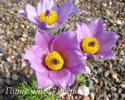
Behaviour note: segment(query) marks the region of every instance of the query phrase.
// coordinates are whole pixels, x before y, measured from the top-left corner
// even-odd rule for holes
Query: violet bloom
[[[75,33],[69,32],[64,32],[60,34],[57,36],[52,35],[49,33],[42,33],[42,34],[37,30],[36,36],[35,39],[35,44],[31,49],[27,50],[24,56],[25,60],[26,59],[30,62],[31,66],[32,69],[35,70],[39,88],[45,88],[52,85],[57,85],[55,86],[61,87],[65,89],[70,86],[74,83],[75,75],[86,72],[84,64],[82,63],[86,60],[86,56],[80,51],[79,46],[77,41],[77,37]]]
[[[77,24],[77,29],[78,27],[77,31],[76,31],[79,43],[80,46],[82,51],[88,55],[90,55],[96,58],[109,59],[114,59],[115,57],[114,53],[112,51],[113,46],[117,45],[116,44],[116,42],[118,38],[117,34],[114,32],[110,32],[104,31],[103,26],[103,21],[102,19],[98,19],[94,21],[88,25],[84,24],[85,23]]]
[[[64,23],[65,20],[69,18],[68,17],[78,12],[79,10],[75,7],[73,5],[71,0],[69,0],[65,3],[58,7],[56,5],[54,2],[54,0],[39,0],[37,9],[35,9],[32,5],[28,4],[26,6],[26,14],[23,13],[22,15],[27,15],[27,17],[31,22],[35,23],[38,27],[38,28],[43,29],[48,29],[55,28],[59,26],[63,23]]]

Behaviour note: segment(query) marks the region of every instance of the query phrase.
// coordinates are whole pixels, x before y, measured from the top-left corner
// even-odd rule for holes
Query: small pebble
[[[16,74],[12,74],[12,79],[14,80],[18,80],[18,75]]]
[[[118,25],[122,25],[122,22],[120,20],[116,20],[116,22]]]
[[[117,89],[115,87],[111,87],[111,89],[114,93]]]
[[[109,76],[110,72],[111,71],[106,71],[104,74],[105,77],[107,78]]]
[[[125,88],[125,84],[121,84],[119,85],[123,88]]]
[[[8,62],[11,62],[11,58],[9,56],[7,59]]]
[[[114,73],[113,75],[112,73],[112,78],[115,79],[117,79],[118,78],[116,73]]]
[[[85,96],[88,96],[89,94],[89,88],[85,86],[80,86],[78,89],[78,94]]]
[[[118,90],[118,94],[121,94],[122,93],[122,89],[120,87]]]
[[[125,52],[122,50],[120,54],[123,55],[125,55]]]

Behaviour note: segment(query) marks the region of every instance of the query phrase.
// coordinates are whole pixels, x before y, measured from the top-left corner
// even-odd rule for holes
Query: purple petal
[[[20,16],[27,17],[27,13],[26,12],[23,12],[19,13]]]
[[[55,71],[49,71],[49,76],[53,81],[55,84],[56,85],[65,89],[70,85],[71,85],[72,81],[72,77],[73,79],[74,77],[73,78],[71,72],[67,69],[61,69],[63,70]],[[71,84],[70,82],[71,79]]]
[[[53,5],[52,10],[59,12],[58,11],[58,7],[56,3],[54,3],[54,7]]]
[[[39,16],[42,11],[51,10],[54,5],[54,0],[39,0],[38,5],[38,9],[37,10]]]
[[[82,64],[77,64],[77,66],[72,66],[72,65],[67,67],[67,69],[69,69],[72,73],[77,75],[78,74],[86,73],[86,69],[84,65]]]
[[[43,10],[44,12],[45,10],[45,8],[43,8],[43,0],[39,0],[38,3],[37,12],[39,16]],[[47,1],[48,0],[46,0],[46,1]]]
[[[46,49],[42,49],[41,47],[37,46],[33,46],[31,49],[27,50],[23,57],[25,58],[23,59],[26,59],[30,62],[32,70],[33,69],[34,70],[43,73],[41,72],[46,72],[47,70],[47,68],[43,65],[42,64],[45,53],[46,55],[49,51]]]
[[[97,19],[94,21],[89,25],[89,29],[91,30],[91,34],[92,34],[95,35],[93,34],[97,35],[101,35],[101,34],[103,31],[103,20],[99,18],[100,19]]]
[[[55,37],[51,34],[47,32],[40,32],[37,28],[37,30],[35,38],[35,42],[37,46],[38,45],[43,49],[50,48],[50,46],[54,38]]]
[[[37,23],[36,19],[38,18],[36,10],[32,5],[28,4],[26,6],[26,10],[28,19],[34,23]]]
[[[49,79],[48,72],[41,73],[37,72],[36,71],[36,75],[38,86],[38,88],[43,89],[41,88],[46,88],[55,84],[53,82],[50,78]]]
[[[43,22],[39,22],[41,21],[38,19],[36,19],[37,23],[38,24],[36,24],[39,30],[45,31],[47,26],[47,23]]]
[[[83,66],[83,61],[84,63],[87,58],[84,54],[79,51],[75,50],[68,50],[70,51],[66,50],[68,51],[64,51],[62,56],[64,60],[64,64],[65,62],[64,66],[67,66],[65,68],[69,69],[72,73],[77,74],[84,73],[86,70],[84,64]]]
[[[65,32],[61,33],[55,37],[55,39],[53,41],[51,48],[53,51],[59,51],[60,53],[66,50],[78,49],[79,46],[77,41],[77,37],[75,33],[71,32]]]
[[[98,36],[97,37],[101,43],[101,49],[99,53],[107,51],[112,49],[112,47],[116,45],[116,42],[118,38],[118,35],[116,33],[112,32],[102,32],[104,33],[100,33],[102,34]]]
[[[87,24],[83,23],[79,23],[78,25],[77,23],[77,30],[76,30],[78,41],[81,42],[84,38],[89,37],[93,36],[92,35],[92,33],[90,31],[89,26],[88,28]]]
[[[72,72],[71,77],[69,80],[67,87],[70,87],[72,84],[73,86],[73,84],[75,81],[75,76]]]
[[[68,68],[71,69],[74,67],[81,65],[82,65],[82,69],[81,66],[80,67],[80,71],[83,72],[84,72],[84,67],[82,63],[83,62],[86,60],[86,56],[82,53],[81,54],[80,49],[78,45],[77,38],[75,33],[69,32],[70,33],[64,32],[66,33],[62,33],[57,36],[54,40],[52,44],[52,51],[58,51],[60,53],[64,60],[65,64],[66,67],[70,67]],[[76,71],[77,73],[77,70]]]
[[[59,28],[61,24],[56,23],[51,25],[46,25],[46,29],[49,30],[57,30],[58,26]]]
[[[66,50],[61,53],[65,63],[64,67],[65,66],[68,68],[72,69],[74,67],[78,66],[79,67],[81,71],[84,71],[84,68],[83,63],[86,59],[87,58],[84,54],[77,50]],[[79,70],[79,69],[78,68],[78,70]],[[83,70],[81,70],[81,69],[82,69]],[[77,71],[77,70],[76,69],[76,71]]]
[[[71,1],[72,0],[68,0],[68,1],[60,6],[58,10],[59,18],[58,22],[59,24],[63,23],[67,18],[68,20],[68,17],[78,12],[79,12],[78,8],[74,7]]]
[[[37,24],[38,28],[41,29],[46,29],[47,25],[47,23],[38,21]]]
[[[107,51],[96,54],[94,57],[98,59],[103,59],[104,60],[111,59],[115,59],[115,55],[112,51],[112,50],[108,51]]]

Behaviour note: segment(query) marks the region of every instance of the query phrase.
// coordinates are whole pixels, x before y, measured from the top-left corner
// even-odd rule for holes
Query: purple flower
[[[26,6],[26,13],[22,13],[23,17],[24,16],[26,15],[29,20],[34,23],[41,29],[48,29],[55,28],[59,26],[63,23],[64,23],[65,20],[69,18],[68,17],[78,12],[79,10],[75,7],[73,5],[71,0],[69,0],[65,3],[58,7],[57,6],[54,2],[54,0],[39,0],[37,9],[35,9],[32,5],[28,4]]]
[[[90,55],[96,58],[109,59],[113,59],[115,58],[115,54],[112,51],[112,49],[115,45],[118,38],[117,34],[114,32],[110,32],[104,31],[103,26],[103,21],[102,19],[98,19],[94,21],[88,25],[87,25],[83,23],[77,24],[77,28],[78,28],[76,32],[77,33],[77,37],[79,42],[80,47],[83,53],[87,53],[85,54]]]
[[[40,88],[44,88],[53,85],[57,85],[55,86],[61,87],[65,89],[70,86],[74,83],[75,75],[86,72],[84,64],[82,63],[86,60],[86,56],[80,51],[77,39],[76,34],[72,32],[64,32],[56,36],[52,35],[48,33],[44,33],[43,31],[42,35],[37,29],[37,31],[35,39],[35,44],[31,49],[27,50],[25,54],[24,53],[24,58],[28,60],[30,62],[31,66],[32,69],[35,70],[37,79],[38,81],[38,87]]]

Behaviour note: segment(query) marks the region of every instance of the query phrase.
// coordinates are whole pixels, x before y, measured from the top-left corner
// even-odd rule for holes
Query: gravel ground
[[[73,17],[69,19],[69,23],[72,25],[78,21],[90,22],[91,21],[96,18],[101,17],[105,20],[106,30],[114,31],[118,33],[119,37],[119,39],[117,43],[117,46],[113,49],[115,52],[116,56],[116,60],[111,60],[101,61],[94,63],[90,63],[94,66],[91,66],[92,72],[90,83],[93,84],[93,89],[92,87],[91,92],[95,94],[95,100],[125,100],[125,0],[80,0],[80,3],[76,0],[75,5],[81,9],[81,11],[78,15]],[[36,4],[35,0],[1,0],[0,3],[0,91],[0,100],[14,100],[12,99],[16,96],[5,96],[2,90],[7,86],[11,86],[15,87],[16,85],[24,80],[28,80],[33,73],[33,72],[28,66],[29,64],[21,57],[24,52],[27,48],[31,47],[33,43],[33,38],[30,36],[34,35],[35,30],[35,26],[23,18],[20,18],[18,14],[21,10],[23,10],[27,2],[34,4]],[[59,98],[62,100],[78,100],[78,96],[72,93],[70,93],[64,97]],[[60,2],[62,1],[64,0],[60,0]],[[81,100],[83,100],[81,96]]]

